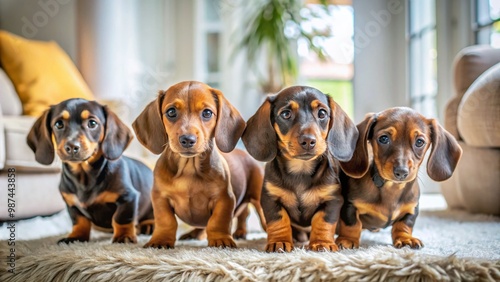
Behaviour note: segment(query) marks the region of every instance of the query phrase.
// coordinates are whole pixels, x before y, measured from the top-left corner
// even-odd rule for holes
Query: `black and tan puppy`
[[[265,231],[265,221],[260,204],[260,199],[263,177],[262,168],[245,151],[233,150],[245,127],[245,123],[239,113],[227,100],[220,91],[200,82],[192,81],[183,81],[172,86],[166,91],[161,91],[155,101],[151,102],[133,123],[133,127],[140,142],[153,153],[161,154],[154,169],[154,183],[152,195],[156,227],[150,240],[144,247],[173,248],[176,240],[177,222],[175,215],[187,224],[198,228],[180,238],[199,238],[205,226],[209,247],[237,247],[230,232],[233,215],[238,217],[238,225],[234,237],[244,238],[246,234],[246,221],[248,213],[248,203],[252,203],[260,216],[262,225]]]
[[[349,162],[341,163],[341,167],[346,172],[341,174],[341,180],[343,188],[344,202],[341,213],[341,219],[336,242],[341,248],[354,248],[359,246],[361,231],[365,229],[374,230],[392,226],[392,240],[395,247],[409,246],[414,249],[424,246],[420,240],[412,236],[413,227],[419,211],[418,207],[420,191],[416,181],[418,170],[428,149],[432,148],[427,165],[427,172],[434,181],[442,181],[448,179],[452,174],[460,158],[462,151],[455,138],[441,127],[435,119],[428,119],[409,108],[399,107],[386,110],[377,114],[370,114],[357,126],[360,134],[353,157]]]
[[[152,171],[140,162],[121,155],[133,137],[130,130],[121,122],[119,118],[106,107],[95,102],[82,99],[70,99],[49,108],[34,124],[27,138],[27,143],[34,152],[37,162],[48,165],[54,161],[56,151],[63,164],[61,180],[59,188],[73,223],[73,231],[58,243],[69,243],[75,241],[89,241],[91,224],[102,229],[113,229],[113,243],[136,242],[136,223],[141,233],[150,234],[154,226],[154,221],[150,195],[153,180]]]
[[[246,129],[242,137],[243,142],[251,155],[258,160],[267,162],[261,201],[268,226],[267,252],[288,252],[293,249],[292,228],[310,232],[309,249],[317,251],[328,250],[334,251],[338,249],[334,241],[334,236],[341,206],[343,202],[338,174],[339,168],[337,160],[348,161],[352,156],[358,136],[358,131],[355,125],[333,99],[314,88],[297,86],[287,88],[275,95],[269,96],[256,113],[248,120]]]

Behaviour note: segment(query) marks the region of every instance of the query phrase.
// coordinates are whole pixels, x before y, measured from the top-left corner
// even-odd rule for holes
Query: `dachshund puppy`
[[[341,163],[341,167],[345,173],[341,173],[342,190],[345,202],[342,208],[337,243],[341,248],[358,248],[362,229],[376,230],[380,228],[385,228],[392,225],[392,240],[395,247],[400,248],[406,246],[413,248],[420,248],[424,245],[420,240],[412,236],[413,227],[419,211],[418,206],[420,191],[416,181],[418,170],[423,160],[427,150],[431,147],[431,151],[427,165],[427,172],[434,181],[444,181],[451,176],[461,156],[462,151],[455,138],[441,127],[435,119],[427,119],[410,108],[398,107],[386,110],[377,114],[368,114],[362,122],[357,125],[360,134],[353,157],[350,161]]]
[[[28,135],[27,142],[39,163],[47,165],[54,161],[56,151],[63,164],[61,180],[59,188],[73,223],[73,229],[67,238],[60,239],[59,243],[70,243],[76,241],[89,241],[92,222],[96,228],[113,230],[112,243],[137,243],[136,224],[139,224],[139,231],[144,234],[151,234],[154,222],[150,195],[153,179],[152,171],[142,163],[136,160],[121,156],[133,137],[130,131],[112,111],[96,102],[82,99],[70,99],[51,107],[36,121]]]
[[[292,232],[296,229],[300,231],[310,232],[309,249],[316,251],[335,251],[339,249],[334,241],[334,237],[340,210],[343,202],[338,174],[339,168],[337,160],[348,161],[354,152],[358,131],[354,123],[333,99],[316,89],[309,87],[296,86],[284,89],[276,95],[269,96],[257,111],[248,121],[242,139],[249,153],[257,160],[267,162],[261,201],[267,223],[267,252],[290,252],[293,248]]]
[[[220,91],[200,82],[186,81],[171,86],[167,91],[160,91],[157,99],[149,104],[133,123],[133,127],[140,142],[153,153],[161,154],[154,169],[154,181],[152,196],[156,227],[150,240],[144,247],[165,248],[174,248],[177,226],[176,215],[183,221],[198,228],[180,238],[198,238],[205,227],[209,246],[214,247],[236,247],[231,232],[231,222],[234,214],[238,219],[238,228],[235,233],[235,237],[242,238],[246,235],[246,220],[248,213],[248,203],[252,203],[261,217],[261,222],[265,231],[265,222],[260,204],[260,196],[263,177],[262,167],[245,152],[234,149],[245,127],[245,123],[239,113],[226,99]]]

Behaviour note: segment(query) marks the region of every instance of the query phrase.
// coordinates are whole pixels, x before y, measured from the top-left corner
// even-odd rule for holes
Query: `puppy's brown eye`
[[[98,125],[97,121],[92,119],[91,118],[88,122],[88,127],[92,129],[96,128]]]
[[[177,117],[177,113],[175,108],[171,108],[169,109],[168,109],[166,113],[167,117],[172,118],[173,118]]]
[[[202,117],[205,119],[209,119],[213,116],[213,112],[211,110],[207,109],[205,109],[202,113]]]
[[[421,147],[425,145],[425,140],[421,138],[418,138],[415,142],[415,146],[420,148]]]
[[[56,129],[60,129],[59,130],[64,128],[64,122],[61,120],[59,120],[55,122],[54,126]]]
[[[386,135],[383,135],[378,138],[379,143],[384,144],[388,144],[390,142],[390,138]]]
[[[290,119],[291,117],[291,111],[287,110],[286,110],[282,112],[281,111],[280,116],[284,119]]]
[[[318,111],[318,118],[321,119],[325,119],[327,116],[327,112],[325,110],[321,109]]]

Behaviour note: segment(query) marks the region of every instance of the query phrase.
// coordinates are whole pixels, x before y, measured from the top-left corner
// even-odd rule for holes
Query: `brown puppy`
[[[154,170],[154,183],[152,195],[156,227],[152,237],[144,247],[173,248],[176,238],[177,222],[175,216],[198,229],[183,237],[198,237],[201,232],[200,228],[206,227],[209,246],[236,247],[230,232],[233,215],[238,216],[238,229],[234,235],[243,238],[246,234],[246,218],[248,214],[248,203],[252,202],[261,218],[261,222],[265,230],[265,222],[260,204],[260,195],[263,175],[259,164],[243,151],[233,150],[245,127],[245,123],[239,113],[225,98],[221,92],[200,82],[186,81],[171,86],[166,92],[160,91],[158,98],[149,104],[132,125],[140,142],[154,153],[161,154]]]
[[[314,88],[297,86],[284,89],[276,95],[269,96],[253,117],[249,119],[242,139],[250,154],[258,160],[267,162],[261,202],[268,225],[267,252],[290,252],[293,247],[292,233],[294,229],[310,232],[310,240],[308,248],[315,251],[328,250],[334,251],[338,249],[334,241],[334,236],[341,206],[343,202],[338,175],[339,166],[336,160],[348,161],[352,156],[358,136],[358,131],[355,125],[333,99]]]
[[[455,138],[442,128],[435,119],[427,119],[410,108],[398,107],[386,110],[377,114],[370,114],[357,126],[360,133],[360,137],[353,158],[348,162],[340,164],[345,173],[341,173],[341,180],[343,188],[344,202],[341,213],[341,219],[336,242],[341,248],[354,248],[359,246],[360,237],[362,229],[374,230],[392,225],[392,239],[395,247],[409,246],[413,248],[419,248],[423,246],[420,240],[412,236],[413,227],[418,214],[419,187],[416,181],[418,170],[428,149],[432,146],[427,166],[427,172],[434,181],[442,181],[448,179],[452,174],[460,158],[462,151]]]
[[[139,231],[144,234],[151,234],[154,226],[153,213],[150,196],[153,179],[153,173],[147,166],[133,159],[121,156],[133,137],[131,131],[121,122],[117,116],[106,107],[95,102],[82,99],[70,99],[51,107],[36,121],[27,137],[27,143],[35,153],[36,160],[43,164],[53,163],[56,151],[63,164],[62,176],[59,188],[73,223],[73,231],[58,243],[69,243],[75,241],[89,241],[92,222],[96,227],[107,229],[113,228],[113,242],[121,243],[128,242],[136,242],[136,224],[139,224]]]

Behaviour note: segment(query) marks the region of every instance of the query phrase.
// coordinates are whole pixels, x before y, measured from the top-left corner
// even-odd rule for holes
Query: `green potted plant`
[[[298,77],[298,57],[295,43],[297,39],[301,37],[306,39],[309,49],[316,53],[319,58],[325,60],[328,56],[323,46],[314,43],[314,38],[328,36],[329,30],[314,30],[308,32],[301,26],[302,22],[317,16],[314,12],[309,11],[307,19],[301,15],[301,9],[307,9],[307,5],[301,0],[258,0],[249,5],[240,5],[242,18],[240,31],[237,35],[240,39],[233,54],[244,52],[251,68],[257,76],[263,94],[275,93],[287,85],[295,83]],[[265,73],[258,69],[257,63],[264,55],[265,61]],[[327,1],[323,0],[318,3],[328,12]]]

